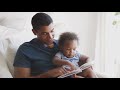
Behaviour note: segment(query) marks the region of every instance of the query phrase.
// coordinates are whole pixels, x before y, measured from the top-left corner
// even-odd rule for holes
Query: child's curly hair
[[[63,46],[66,41],[69,40],[77,40],[78,44],[79,43],[79,39],[77,35],[75,33],[71,32],[65,32],[61,34],[58,41],[59,46]]]

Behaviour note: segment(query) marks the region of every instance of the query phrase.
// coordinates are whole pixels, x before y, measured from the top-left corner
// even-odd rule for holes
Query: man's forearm
[[[58,76],[63,74],[64,73],[66,72],[61,68],[63,67],[59,67],[51,70],[49,70],[49,71],[42,74],[35,76],[30,77],[33,78],[54,78],[58,77]]]
[[[31,76],[30,78],[51,78],[51,77],[48,72],[45,72],[45,73],[35,76]]]

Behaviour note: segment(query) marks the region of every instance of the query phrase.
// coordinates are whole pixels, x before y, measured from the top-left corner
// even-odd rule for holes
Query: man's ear
[[[32,32],[34,33],[35,36],[37,32],[37,31],[33,29],[32,28]]]

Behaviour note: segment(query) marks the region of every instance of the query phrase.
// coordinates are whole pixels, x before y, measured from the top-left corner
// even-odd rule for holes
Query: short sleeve
[[[31,66],[31,62],[30,61],[25,54],[23,49],[25,48],[20,47],[17,52],[14,60],[13,66],[17,67],[30,68]]]
[[[61,52],[60,52],[56,53],[55,57],[56,56],[61,59],[62,55]]]

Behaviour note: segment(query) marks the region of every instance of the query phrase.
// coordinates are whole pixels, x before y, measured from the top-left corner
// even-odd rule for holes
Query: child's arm
[[[86,63],[90,62],[90,58],[89,57],[84,55],[80,55],[80,61],[78,62],[79,66],[80,66]],[[91,68],[93,69],[92,65]]]
[[[80,55],[80,61],[78,62],[79,66],[80,66],[90,61],[88,56],[82,55]]]
[[[55,56],[53,59],[53,63],[58,66],[61,66],[66,65],[70,66],[71,70],[72,70],[76,69],[74,65],[70,62],[59,58],[60,57]]]
[[[53,59],[53,63],[58,66],[69,65],[71,63],[67,61],[59,58],[60,57],[55,56]]]

